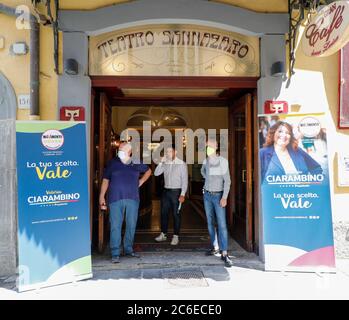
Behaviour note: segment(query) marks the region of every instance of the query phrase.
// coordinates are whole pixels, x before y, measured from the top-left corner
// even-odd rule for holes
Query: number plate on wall
[[[18,108],[21,109],[29,109],[30,107],[30,95],[28,94],[21,94],[23,95],[18,95]]]

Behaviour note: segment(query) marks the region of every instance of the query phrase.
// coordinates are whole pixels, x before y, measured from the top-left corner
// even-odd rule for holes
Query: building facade
[[[233,0],[215,1],[193,0],[153,0],[119,1],[114,0],[76,1],[60,0],[57,22],[55,7],[52,0],[53,21],[44,25],[49,16],[44,3],[39,3],[34,11],[31,1],[1,0],[0,5],[0,114],[1,131],[4,137],[12,137],[10,122],[16,120],[62,120],[62,107],[82,108],[88,130],[91,206],[93,212],[95,187],[105,158],[96,162],[95,148],[112,130],[117,134],[129,127],[138,127],[136,122],[126,125],[141,107],[166,111],[171,108],[185,119],[185,123],[174,127],[237,129],[239,119],[244,119],[245,164],[240,165],[236,150],[232,157],[232,173],[238,165],[240,171],[233,174],[236,182],[232,189],[228,217],[233,237],[247,250],[254,251],[263,259],[263,212],[260,202],[258,144],[258,114],[264,113],[265,101],[287,101],[290,114],[325,113],[327,130],[331,199],[336,258],[349,258],[349,218],[345,210],[349,205],[349,187],[339,185],[339,155],[349,143],[348,130],[338,128],[339,84],[341,65],[340,52],[321,58],[305,56],[299,43],[307,21],[307,16],[301,21],[294,47],[295,62],[292,75],[292,63],[290,30],[291,18],[298,15],[297,10],[290,12],[288,0],[254,1]],[[16,215],[14,150],[11,155],[1,156],[0,179],[1,201],[11,200],[7,206],[0,205],[0,275],[14,272],[16,265]],[[101,251],[105,244],[100,226],[106,224],[91,212],[92,237]],[[22,21],[29,7],[29,20],[41,17],[36,36],[34,26]],[[36,79],[32,56],[34,52],[39,61]],[[104,110],[109,127],[102,125],[100,110]],[[152,120],[152,114],[145,111],[140,115],[145,119]],[[11,150],[11,144],[0,146],[1,150]],[[234,137],[231,145],[239,145]],[[242,199],[236,198],[236,194],[244,194]],[[35,53],[33,38],[38,46]],[[242,171],[242,182],[237,178]],[[242,208],[238,207],[239,200],[243,202]],[[195,177],[194,166],[190,176]],[[244,190],[238,189],[243,181]],[[196,187],[193,178],[192,191]]]

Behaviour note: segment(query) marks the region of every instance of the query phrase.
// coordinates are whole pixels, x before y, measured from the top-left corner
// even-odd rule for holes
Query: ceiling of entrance
[[[288,13],[288,0],[267,0],[269,1],[261,0],[208,0],[210,1],[233,5],[258,12],[275,13]],[[99,8],[121,3],[130,2],[130,0],[73,0],[75,1],[67,0],[61,0],[60,5],[61,9],[72,10],[93,10]]]
[[[160,88],[154,89],[128,88],[122,88],[124,89],[109,87],[105,87],[98,90],[106,93],[112,106],[143,106],[147,105],[170,106],[226,106],[232,100],[244,94],[249,89],[235,88],[222,88],[212,89],[204,88],[196,89],[190,88],[186,89],[184,88],[180,89],[168,88],[164,89]]]
[[[183,97],[218,97],[222,93],[223,89],[134,89],[123,89],[123,94],[127,97]]]

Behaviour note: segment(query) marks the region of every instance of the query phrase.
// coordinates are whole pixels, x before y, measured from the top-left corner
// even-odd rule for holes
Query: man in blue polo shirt
[[[138,217],[139,201],[139,188],[151,175],[151,169],[146,165],[142,163],[138,164],[132,162],[131,157],[132,148],[130,143],[122,143],[119,148],[118,156],[109,161],[104,171],[99,200],[101,208],[106,206],[105,195],[108,189],[108,202],[110,210],[110,245],[113,263],[118,263],[120,258],[121,248],[121,233],[124,216],[126,220],[126,227],[123,246],[125,255],[129,257],[140,257],[133,250],[133,244],[135,231]],[[141,178],[139,177],[143,174]]]

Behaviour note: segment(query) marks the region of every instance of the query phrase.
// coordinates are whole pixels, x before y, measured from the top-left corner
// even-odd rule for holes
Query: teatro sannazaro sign
[[[260,75],[259,56],[259,38],[239,34],[211,28],[191,25],[150,25],[120,30],[90,38],[90,75],[152,75],[175,76],[247,76],[256,77]]]

